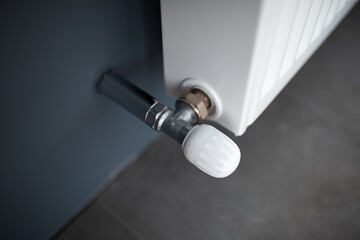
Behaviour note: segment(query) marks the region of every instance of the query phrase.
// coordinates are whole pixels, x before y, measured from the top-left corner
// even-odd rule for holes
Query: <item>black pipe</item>
[[[99,90],[108,97],[123,107],[144,122],[146,114],[150,108],[156,101],[152,96],[145,92],[114,72],[110,72],[103,75],[102,79],[98,85]]]

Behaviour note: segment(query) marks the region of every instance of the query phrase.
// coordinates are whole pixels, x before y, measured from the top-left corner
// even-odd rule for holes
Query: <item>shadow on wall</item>
[[[0,53],[1,86],[0,91],[0,186],[2,190],[0,197],[0,239],[47,239],[52,235],[96,193],[109,176],[151,140],[155,133],[134,117],[95,91],[94,84],[101,74],[111,68],[115,68],[143,88],[162,100],[169,100],[164,94],[161,56],[161,34],[159,2],[142,0],[124,1],[99,1],[82,2],[66,1],[46,1],[42,2],[16,1],[1,1],[0,6],[0,24],[1,28]]]

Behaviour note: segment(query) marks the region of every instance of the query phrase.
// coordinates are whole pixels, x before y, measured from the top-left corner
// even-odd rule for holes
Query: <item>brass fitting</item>
[[[200,121],[204,120],[209,115],[213,114],[214,110],[214,108],[208,96],[202,91],[198,89],[192,89],[187,93],[180,97],[177,101],[182,101],[188,104],[196,113]]]

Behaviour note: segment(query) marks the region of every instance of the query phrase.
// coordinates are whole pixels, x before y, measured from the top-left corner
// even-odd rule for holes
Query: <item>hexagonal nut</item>
[[[200,99],[202,100],[200,101],[203,101],[207,108],[207,109],[211,108],[211,103],[209,97],[202,91],[198,89],[195,88],[190,91],[190,92],[194,94]]]
[[[204,120],[208,115],[208,110],[203,98],[191,92],[190,92],[186,94],[179,99],[181,101],[183,101],[190,105],[197,114],[200,120]]]
[[[154,129],[157,129],[157,124],[163,114],[169,110],[168,107],[159,102],[157,102],[149,109],[145,117],[145,123]]]

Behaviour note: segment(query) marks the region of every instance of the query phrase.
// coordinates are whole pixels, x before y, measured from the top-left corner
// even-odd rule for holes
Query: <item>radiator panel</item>
[[[242,1],[229,0],[215,1],[194,0],[190,1],[161,0],[163,36],[165,83],[168,95],[176,98],[183,94],[182,82],[186,79],[191,78],[208,85],[215,92],[219,99],[217,103],[220,111],[210,119],[216,121],[233,132],[237,135],[243,134],[247,127],[257,118],[333,30],[356,2],[352,0],[298,0],[288,1],[284,0]]]

